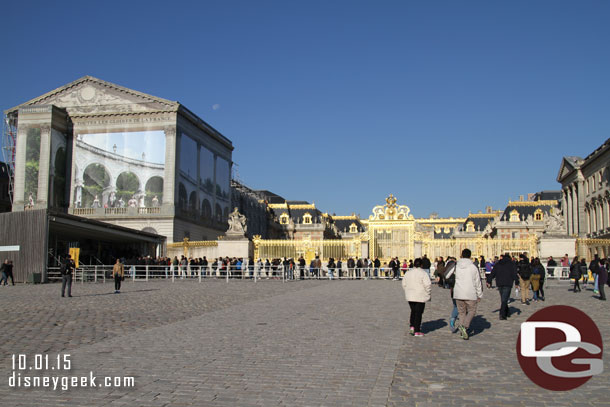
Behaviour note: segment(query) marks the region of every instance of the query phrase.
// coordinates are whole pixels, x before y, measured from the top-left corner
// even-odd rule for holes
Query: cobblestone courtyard
[[[495,290],[486,290],[473,326],[478,333],[467,342],[448,332],[448,317],[451,307],[449,291],[434,287],[432,303],[427,304],[424,316],[424,339],[408,336],[408,308],[399,281],[307,281],[303,282],[197,281],[158,282],[126,282],[122,294],[112,295],[112,284],[75,284],[72,298],[59,298],[59,284],[0,287],[0,303],[5,315],[0,333],[2,381],[0,391],[0,405],[157,406],[201,406],[346,405],[437,406],[484,405],[529,406],[610,406],[607,390],[610,374],[607,370],[573,392],[553,393],[533,385],[521,371],[514,353],[519,324],[544,305],[567,304],[586,310],[600,328],[603,338],[610,338],[610,306],[595,299],[591,291],[575,294],[568,290],[568,284],[555,282],[547,289],[547,302],[527,306],[512,302],[514,316],[507,321],[498,321],[499,296]],[[73,366],[69,375],[135,376],[136,388],[92,388],[60,390],[12,388],[8,387],[12,354],[54,354],[70,353]],[[46,371],[51,376],[60,374]]]

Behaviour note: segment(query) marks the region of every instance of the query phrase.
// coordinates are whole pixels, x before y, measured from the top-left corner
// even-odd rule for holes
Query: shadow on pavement
[[[445,319],[438,319],[436,320],[423,322],[421,326],[421,331],[426,334],[442,328],[447,326],[448,325]]]
[[[471,323],[470,327],[473,332],[474,335],[477,335],[487,329],[491,328],[491,323],[484,317],[480,315],[476,315],[473,319]]]
[[[97,296],[116,295],[122,295],[135,293],[142,292],[158,291],[161,289],[144,289],[140,290],[135,290],[123,291],[119,294],[117,294],[114,292],[99,293],[91,294],[73,295],[73,297],[82,297]]]

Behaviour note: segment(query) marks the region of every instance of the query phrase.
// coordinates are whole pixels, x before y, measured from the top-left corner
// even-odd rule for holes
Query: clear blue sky
[[[240,178],[253,188],[269,189],[289,199],[314,201],[323,211],[366,215],[391,192],[418,217],[437,211],[441,216],[460,216],[492,206],[503,209],[508,199],[545,189],[560,189],[555,180],[563,155],[586,156],[610,136],[610,2],[604,1],[454,1],[416,2],[305,1],[99,2],[10,2],[3,4],[0,106],[5,110],[87,74],[163,98],[178,100],[232,140]]]

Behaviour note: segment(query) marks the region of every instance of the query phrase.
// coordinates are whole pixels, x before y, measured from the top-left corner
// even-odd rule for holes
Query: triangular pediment
[[[557,177],[557,181],[560,182],[564,179],[575,170],[578,169],[577,161],[577,157],[564,157]]]
[[[12,112],[24,107],[36,105],[53,105],[66,109],[70,115],[79,115],[121,113],[133,113],[163,111],[176,111],[179,105],[178,103],[143,93],[108,82],[90,76],[86,76],[6,111],[6,113]]]

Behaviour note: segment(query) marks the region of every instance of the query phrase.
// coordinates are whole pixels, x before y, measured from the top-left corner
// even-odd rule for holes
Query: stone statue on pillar
[[[238,209],[239,208],[235,207],[233,212],[229,216],[228,220],[229,228],[226,233],[226,237],[229,239],[244,239],[247,232],[247,220],[245,216],[239,213]]]

